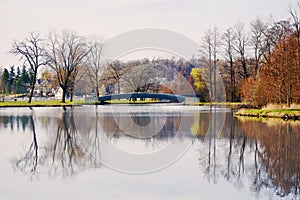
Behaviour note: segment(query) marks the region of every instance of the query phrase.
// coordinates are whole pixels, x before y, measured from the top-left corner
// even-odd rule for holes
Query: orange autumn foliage
[[[288,106],[292,103],[300,103],[300,59],[299,55],[300,51],[297,38],[294,34],[287,34],[282,40],[277,43],[269,57],[268,62],[267,61],[262,69],[261,69],[256,77],[250,77],[243,82],[240,91],[242,96],[242,100],[252,103],[255,106],[262,106],[271,103],[281,104],[285,104]]]

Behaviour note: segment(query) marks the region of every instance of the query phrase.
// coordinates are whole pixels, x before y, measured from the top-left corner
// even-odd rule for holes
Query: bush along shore
[[[236,112],[235,111],[235,115],[240,116],[254,117],[261,118],[280,118],[286,120],[300,120],[300,109],[241,109]]]

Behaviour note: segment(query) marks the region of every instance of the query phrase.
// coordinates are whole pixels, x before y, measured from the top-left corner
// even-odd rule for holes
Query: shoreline
[[[77,101],[73,102],[67,101],[65,103],[61,103],[60,100],[48,100],[44,101],[33,101],[30,103],[29,103],[26,101],[10,101],[0,102],[0,108],[13,108],[22,107],[20,108],[27,107],[65,107],[80,106],[88,103],[81,101]]]
[[[209,106],[224,107],[233,109],[238,110],[233,114],[236,116],[258,118],[277,118],[285,120],[300,120],[300,109],[259,109],[249,109],[249,103],[231,102],[193,102],[195,103],[183,104],[181,105],[186,106]],[[97,102],[88,102],[80,100],[75,100],[74,102],[66,101],[66,103],[61,103],[60,100],[46,100],[44,101],[32,101],[30,104],[26,101],[10,101],[0,102],[0,108],[16,108],[21,107],[19,108],[32,107],[73,107],[87,105],[100,105],[111,104],[109,105],[118,104],[129,104],[127,105],[136,104],[151,104],[164,103],[162,102],[141,102],[115,101],[103,103]]]
[[[280,118],[284,120],[300,120],[300,109],[241,109],[234,113],[235,117],[236,116],[253,117],[260,118]]]
[[[66,103],[61,103],[60,100],[38,100],[36,101],[32,101],[30,104],[26,101],[10,101],[0,102],[0,108],[11,107],[70,107],[74,106],[91,105],[103,105],[124,104],[129,104],[127,105],[136,104],[168,104],[168,102],[154,101],[141,101],[115,100],[104,102],[85,101],[81,100],[75,100],[74,102],[66,101]],[[247,108],[249,107],[247,103],[227,102],[195,102],[191,103],[182,104],[180,105],[187,106],[208,106],[225,107],[234,109]]]

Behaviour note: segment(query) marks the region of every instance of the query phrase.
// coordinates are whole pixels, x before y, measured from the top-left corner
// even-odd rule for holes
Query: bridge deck
[[[157,93],[126,93],[122,94],[114,94],[98,97],[98,101],[101,102],[109,101],[110,100],[129,99],[134,99],[141,98],[145,99],[147,98],[164,100],[168,100],[174,102],[185,102],[185,97],[180,95],[167,94]]]

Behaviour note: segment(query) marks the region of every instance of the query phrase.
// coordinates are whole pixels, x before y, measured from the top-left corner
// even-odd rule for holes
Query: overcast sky
[[[135,29],[148,27],[163,28],[176,31],[189,37],[199,43],[204,31],[211,27],[216,26],[223,30],[233,25],[238,22],[242,22],[248,25],[250,21],[257,17],[264,19],[268,19],[272,15],[276,20],[288,18],[288,7],[296,4],[296,0],[64,0],[50,0],[46,1],[38,0],[0,0],[0,25],[1,29],[0,46],[0,66],[8,67],[19,62],[14,56],[8,54],[14,39],[22,39],[31,31],[40,32],[46,34],[51,30],[72,29],[85,36],[94,35],[99,35],[106,39],[123,32]]]

